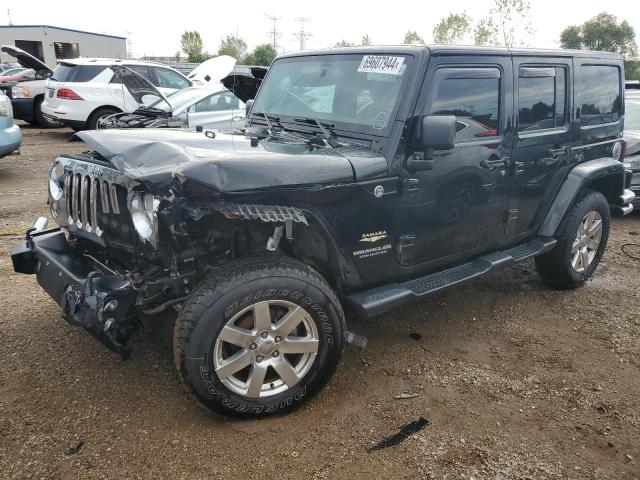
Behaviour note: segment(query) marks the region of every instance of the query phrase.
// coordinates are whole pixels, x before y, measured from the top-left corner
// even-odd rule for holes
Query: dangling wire
[[[640,244],[630,243],[628,243],[621,246],[621,251],[627,256],[635,260],[636,260],[640,261],[640,256],[635,255],[625,250],[626,247],[632,247],[639,248],[640,250]]]

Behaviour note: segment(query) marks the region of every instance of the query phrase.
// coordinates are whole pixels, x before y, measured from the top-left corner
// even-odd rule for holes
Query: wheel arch
[[[90,120],[98,111],[106,109],[110,109],[114,110],[118,113],[120,113],[124,110],[116,106],[107,104],[108,105],[102,105],[98,107],[91,111],[89,115],[88,114],[86,122],[87,124]]]
[[[539,235],[554,237],[562,227],[568,215],[575,204],[583,196],[586,191],[596,191],[602,193],[609,203],[613,211],[626,205],[625,196],[625,172],[623,164],[613,158],[607,157],[582,162],[573,168],[566,177],[548,211],[539,230]]]

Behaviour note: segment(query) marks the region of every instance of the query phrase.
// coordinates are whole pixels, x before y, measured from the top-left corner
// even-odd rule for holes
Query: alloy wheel
[[[316,358],[319,346],[319,336],[315,322],[307,310],[296,304],[282,300],[265,300],[247,306],[231,318],[220,331],[213,348],[213,364],[216,375],[227,388],[237,394],[252,398],[262,398],[282,393],[295,385],[308,373]]]

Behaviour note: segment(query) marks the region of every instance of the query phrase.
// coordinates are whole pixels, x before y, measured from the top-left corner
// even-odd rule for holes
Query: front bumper
[[[630,189],[636,196],[633,202],[633,206],[640,207],[640,171],[632,172],[630,184]]]
[[[127,344],[128,338],[140,328],[133,314],[136,294],[128,278],[109,269],[92,257],[69,244],[61,230],[57,229],[38,231],[33,229],[27,232],[25,241],[13,249],[11,254],[14,270],[20,273],[35,274],[39,284],[62,308],[66,320],[75,325],[83,327],[93,336],[111,350],[126,358],[131,354]]]

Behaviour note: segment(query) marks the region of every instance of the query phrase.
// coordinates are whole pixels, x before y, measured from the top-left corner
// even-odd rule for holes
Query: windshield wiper
[[[253,113],[252,111],[252,114],[256,116],[260,116],[264,118],[266,123],[267,123],[267,132],[271,137],[275,137],[276,133],[276,132],[273,127],[271,120],[276,121],[274,122],[279,122],[279,118],[268,114],[264,112],[257,112]]]
[[[304,118],[294,118],[294,121],[301,123],[305,123],[315,125],[319,128],[322,133],[322,137],[326,144],[327,145],[333,148],[339,147],[339,143],[335,139],[335,134],[330,130],[335,125],[326,123],[324,124],[315,118],[309,117]]]

